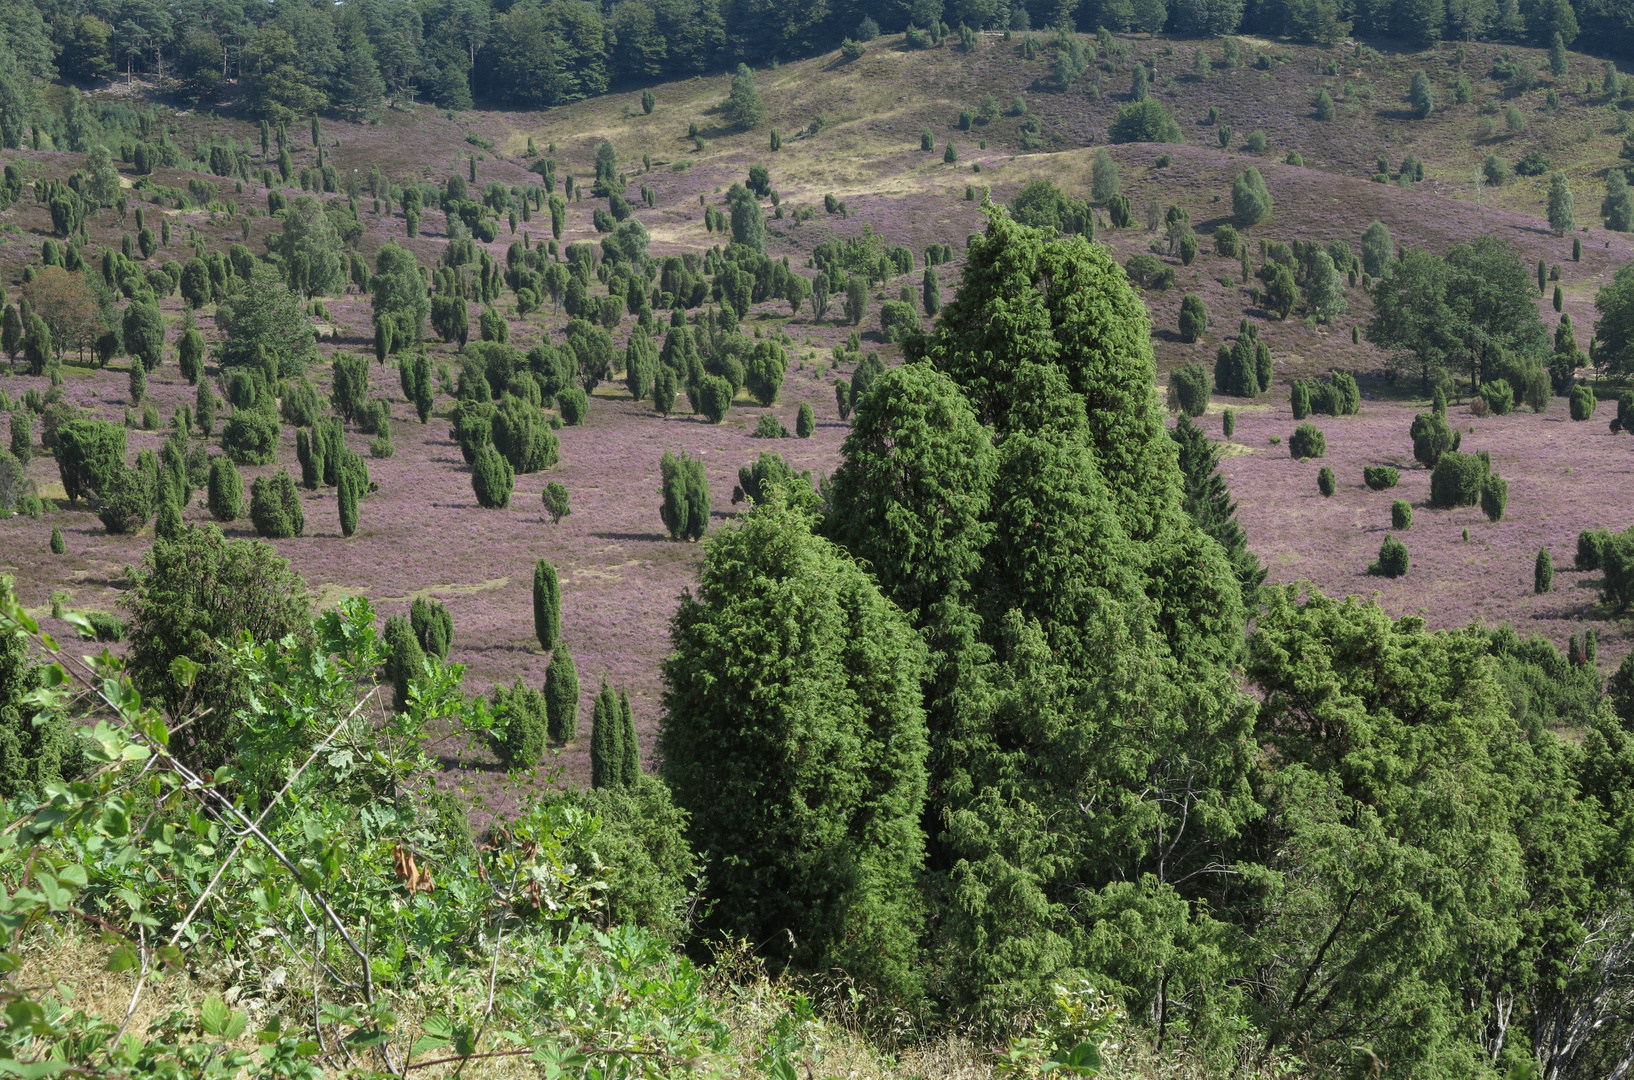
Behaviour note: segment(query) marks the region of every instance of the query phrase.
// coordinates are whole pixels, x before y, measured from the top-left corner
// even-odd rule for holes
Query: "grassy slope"
[[[324,124],[330,157],[342,171],[377,166],[396,182],[463,173],[468,134],[494,144],[479,163],[478,182],[530,183],[525,147],[556,145],[561,171],[587,177],[598,140],[612,139],[637,184],[656,189],[656,208],[642,212],[659,255],[708,247],[699,196],[714,200],[754,162],[767,163],[785,206],[818,206],[814,221],[769,220],[769,251],[803,265],[818,239],[874,228],[893,244],[961,243],[982,221],[966,185],[987,184],[1001,201],[1032,176],[1050,176],[1079,196],[1129,76],[1096,70],[1066,94],[1043,90],[1048,53],[1024,63],[1012,43],[987,35],[975,51],[903,52],[899,39],[882,39],[852,64],[827,55],[760,73],[769,124],[786,134],[781,153],[769,153],[765,128],[744,135],[720,130],[724,77],[661,85],[650,117],[632,91],[541,113],[389,111],[377,125]],[[699,549],[665,542],[656,516],[657,458],[666,447],[704,455],[720,521],[739,467],[770,447],[817,473],[832,470],[845,429],[834,414],[829,351],[848,330],[769,303],[749,323],[768,332],[782,326],[798,345],[777,414],[791,429],[796,405],[809,400],[821,421],[814,439],[769,445],[749,437],[760,410],[743,402],[718,429],[684,416],[661,419],[612,385],[601,388],[586,428],[563,430],[563,464],[553,473],[522,478],[510,512],[479,511],[445,421],[418,426],[399,403],[396,457],[370,465],[383,490],[364,504],[359,535],[340,540],[330,491],[307,496],[308,536],[278,544],[323,599],[364,592],[391,614],[420,592],[445,598],[456,617],[455,660],[467,664],[474,690],[520,676],[539,683],[544,660],[531,640],[528,583],[533,558],[549,557],[563,568],[567,631],[588,700],[603,676],[629,686],[647,739],[658,718],[658,667],[674,597],[695,579]],[[1385,220],[1398,240],[1437,248],[1485,231],[1509,238],[1526,257],[1563,265],[1569,306],[1585,346],[1594,289],[1632,253],[1626,237],[1591,229],[1580,265],[1543,224],[1541,182],[1520,179],[1475,203],[1465,178],[1484,154],[1542,149],[1569,171],[1584,221],[1598,205],[1600,177],[1621,143],[1599,98],[1566,92],[1558,118],[1541,114],[1544,85],[1521,101],[1530,119],[1526,133],[1478,144],[1482,105],[1445,108],[1424,122],[1405,119],[1400,101],[1413,69],[1425,68],[1447,102],[1451,55],[1350,60],[1340,52],[1263,43],[1278,59],[1269,70],[1217,70],[1207,81],[1188,74],[1194,42],[1128,39],[1131,56],[1155,54],[1159,95],[1184,124],[1186,145],[1112,147],[1134,201],[1182,204],[1205,234],[1228,213],[1230,179],[1250,163],[1264,170],[1278,210],[1254,237],[1356,240],[1372,219]],[[1432,532],[1414,530],[1415,575],[1383,593],[1391,610],[1416,610],[1430,597],[1440,626],[1479,616],[1531,620],[1560,640],[1586,606],[1525,600],[1512,580],[1542,540],[1561,548],[1581,525],[1626,526],[1614,501],[1550,481],[1579,456],[1577,438],[1547,439],[1563,408],[1547,418],[1490,421],[1500,468],[1512,481],[1511,521],[1551,521],[1542,534],[1504,524],[1501,565],[1420,551]],[[1373,583],[1355,576],[1376,545],[1377,510],[1347,496],[1289,514],[1310,483],[1274,451],[1237,457],[1228,468],[1255,546],[1270,559],[1274,578],[1309,577],[1331,591],[1367,591]],[[91,514],[65,510],[42,522],[0,523],[0,570],[17,575],[25,602],[43,607],[56,588],[84,606],[112,607],[122,566],[138,562],[148,539],[107,537]],[[1206,254],[1178,273],[1182,288],[1149,296],[1160,368],[1211,355],[1243,316],[1259,316],[1235,280],[1236,263]],[[1266,324],[1282,378],[1342,367],[1368,373],[1384,366],[1378,351],[1349,344],[1349,324],[1366,318],[1366,295],[1351,291],[1352,313],[1334,329]],[[1367,404],[1363,421],[1330,424],[1330,448],[1346,465],[1402,458],[1410,408]],[[50,226],[43,207],[26,200],[0,216],[0,274],[12,289]],[[972,133],[956,130],[957,113],[990,92],[1003,106],[1022,94],[1052,140],[1043,152],[1019,153],[1018,118],[1005,115]],[[116,419],[127,405],[123,360],[108,372],[67,367],[69,398]],[[441,214],[427,213],[419,239],[407,241],[402,219],[374,218],[364,198],[365,253],[394,237],[431,264],[444,246]],[[351,293],[327,302],[337,334],[323,348],[367,349],[368,299]],[[208,247],[242,239],[238,220],[172,212],[177,241],[160,258],[181,257],[186,227],[195,227]],[[1410,150],[1425,159],[1428,181],[1411,192],[1367,182],[1377,153],[1397,162]],[[1171,332],[1183,291],[1203,295],[1216,322],[1201,344],[1186,346]],[[1263,157],[1218,149],[1204,115],[1212,104],[1237,134],[1263,128],[1272,150]],[[1279,391],[1245,421],[1239,443],[1264,445],[1288,411]],[[508,800],[499,776],[451,760],[449,778],[491,804]],[[572,490],[575,513],[558,527],[540,521],[538,490],[558,478]],[[32,175],[62,175],[82,163],[78,154],[10,154]],[[191,395],[168,363],[149,384],[163,415]],[[1594,473],[1610,483],[1620,477],[1619,445],[1597,424]],[[254,246],[268,233],[263,190],[222,191],[249,211]],[[254,138],[250,125],[197,115],[181,118],[187,134],[211,132]],[[1322,82],[1340,90],[1340,119],[1317,123],[1307,102]],[[523,348],[563,322],[546,311],[511,323]],[[1100,234],[1122,257],[1148,247],[1152,235],[1141,228]],[[589,201],[572,205],[566,240],[593,240]],[[106,211],[91,228],[94,243],[117,245],[123,227]],[[1478,77],[1499,50],[1469,45],[1466,69]],[[70,554],[52,558],[45,542],[53,523],[63,524]],[[571,779],[585,774],[587,752],[578,744],[562,757]],[[43,491],[57,485],[52,461],[31,467]],[[379,391],[397,397],[395,371],[375,368]],[[820,212],[829,192],[848,203],[845,219]],[[958,165],[943,165],[939,147],[951,137],[961,149]],[[920,129],[934,131],[938,153],[918,151]],[[1366,381],[1370,397],[1396,395],[1381,379]],[[1304,168],[1277,164],[1289,149],[1305,155]],[[1310,515],[1344,515],[1356,518],[1308,527]],[[280,463],[293,467],[293,432],[287,432]],[[297,147],[297,168],[316,162],[310,145]],[[157,435],[132,432],[133,449],[158,443]],[[693,150],[688,124],[698,124],[707,146]],[[1599,68],[1575,56],[1573,80]],[[31,380],[0,378],[14,398]],[[181,187],[192,174],[176,171],[157,179]],[[1341,61],[1344,75],[1321,76],[1329,59]],[[957,284],[957,266],[943,267],[944,287]],[[821,133],[799,137],[820,114]],[[1477,78],[1477,104],[1492,84]]]

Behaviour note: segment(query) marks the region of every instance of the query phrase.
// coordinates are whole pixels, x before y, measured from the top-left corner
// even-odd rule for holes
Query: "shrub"
[[[207,506],[214,519],[219,522],[232,522],[241,515],[243,492],[241,478],[234,464],[229,458],[219,456],[211,459],[207,488]]]
[[[553,524],[558,524],[563,517],[571,515],[569,491],[561,482],[553,481],[546,484],[542,492],[541,499],[545,512],[550,515]]]
[[[1410,503],[1405,500],[1398,499],[1393,501],[1391,510],[1392,520],[1392,528],[1399,531],[1409,531],[1412,523],[1412,509]]]
[[[257,407],[236,409],[223,428],[222,445],[226,453],[235,463],[243,465],[266,465],[275,462],[279,439],[279,423],[277,415]]]
[[[734,394],[731,384],[723,377],[706,374],[699,379],[697,395],[698,399],[698,409],[710,423],[718,424],[722,422],[730,409]]]
[[[1143,100],[1129,102],[1119,109],[1110,125],[1109,140],[1113,143],[1147,142],[1176,143],[1185,141],[1180,127],[1158,100],[1147,98]]]
[[[1387,490],[1396,486],[1399,480],[1399,471],[1393,467],[1385,466],[1370,466],[1364,468],[1364,483],[1371,489],[1375,491]]]
[[[588,411],[588,394],[580,387],[568,387],[557,395],[556,404],[563,423],[568,426],[579,426],[584,422]]]
[[[549,721],[544,694],[526,686],[519,677],[511,688],[495,684],[490,698],[495,727],[490,736],[490,746],[502,765],[508,769],[527,769],[538,765],[548,748]]]
[[[1610,533],[1606,530],[1583,530],[1579,535],[1577,542],[1574,565],[1578,571],[1601,569],[1603,551],[1610,539]]]
[[[1551,555],[1546,547],[1540,547],[1534,565],[1534,594],[1543,594],[1552,591],[1553,564]]]
[[[514,469],[504,456],[492,447],[484,446],[476,452],[472,474],[472,486],[478,505],[483,508],[502,509],[508,506],[514,483]]]
[[[1394,579],[1405,575],[1409,568],[1409,553],[1407,547],[1392,535],[1388,535],[1381,546],[1377,562],[1368,565],[1368,573]]]
[[[1479,389],[1480,397],[1490,413],[1496,415],[1507,415],[1512,411],[1514,403],[1514,389],[1508,381],[1496,378],[1485,383]]]
[[[1325,436],[1314,424],[1305,423],[1299,425],[1289,438],[1288,443],[1291,456],[1297,459],[1316,458],[1325,457]]]
[[[1193,417],[1202,415],[1206,411],[1210,398],[1209,379],[1204,367],[1194,362],[1188,362],[1171,373],[1168,386],[1168,406]]]
[[[918,313],[913,304],[897,300],[888,301],[881,305],[880,314],[880,323],[882,335],[887,342],[898,343],[921,331]]]
[[[535,632],[541,648],[547,651],[553,648],[560,635],[560,589],[558,575],[553,565],[546,560],[541,559],[536,562],[532,591]]]
[[[446,661],[452,642],[452,618],[446,607],[439,601],[418,597],[411,603],[410,624],[416,639],[426,654]]]
[[[1572,388],[1569,398],[1569,406],[1570,418],[1574,421],[1585,421],[1592,419],[1597,402],[1594,394],[1591,388],[1583,384],[1578,384]]]
[[[1267,137],[1263,131],[1256,129],[1248,137],[1245,147],[1250,153],[1263,154],[1267,148]]]
[[[1179,332],[1183,341],[1188,344],[1197,342],[1206,330],[1208,323],[1207,309],[1202,299],[1195,294],[1187,294],[1182,301],[1179,317]]]
[[[1330,497],[1336,492],[1336,480],[1331,468],[1325,465],[1319,469],[1318,478],[1318,487],[1320,494],[1324,497]]]
[[[1308,384],[1303,380],[1296,380],[1291,384],[1290,395],[1290,400],[1292,415],[1295,420],[1303,420],[1311,413],[1310,389]]]
[[[1175,274],[1173,269],[1151,254],[1137,253],[1127,259],[1124,265],[1125,271],[1130,280],[1140,287],[1165,290],[1175,285]]]
[[[1499,475],[1492,473],[1487,476],[1482,483],[1480,491],[1480,506],[1489,521],[1497,522],[1502,520],[1507,502],[1507,482]]]
[[[1435,468],[1443,455],[1452,450],[1455,444],[1454,434],[1441,412],[1416,414],[1411,430],[1415,459],[1427,468]]]
[[[746,358],[744,365],[743,385],[760,405],[768,407],[776,402],[787,368],[787,356],[782,346],[776,342],[763,340],[756,343]],[[913,330],[918,331],[917,314],[913,321]],[[912,311],[912,304],[901,304],[905,307]],[[882,325],[886,317],[882,310]],[[892,307],[889,302],[885,307]]]
[[[1600,567],[1604,574],[1601,591],[1602,600],[1618,611],[1625,610],[1634,600],[1634,530],[1610,535],[1602,547]]]
[[[565,641],[559,641],[554,650],[546,673],[544,693],[548,732],[551,741],[560,744],[572,742],[577,737],[577,721],[580,692],[576,666]]]
[[[355,481],[351,473],[341,475],[337,493],[337,505],[340,529],[343,537],[348,538],[355,534],[358,521],[358,493]]]
[[[1239,174],[1233,184],[1232,193],[1233,219],[1239,227],[1250,227],[1263,221],[1272,214],[1274,203],[1259,171],[1255,168],[1250,168]]]
[[[1227,224],[1222,224],[1216,228],[1214,235],[1214,249],[1216,254],[1223,257],[1234,258],[1238,256],[1240,237],[1234,226]]]
[[[52,554],[60,555],[65,553],[66,547],[64,539],[59,528],[54,526],[51,535],[49,543],[49,549]]]
[[[1234,436],[1235,418],[1235,411],[1231,409],[1224,409],[1222,416],[1222,433],[1225,438],[1230,439]]]
[[[814,411],[809,403],[802,402],[797,413],[795,434],[800,438],[808,438],[814,433],[815,425]]]
[[[271,540],[302,536],[304,529],[304,513],[294,480],[285,469],[274,474],[257,478],[252,486],[249,516],[258,535]]]
[[[1480,499],[1483,483],[1489,471],[1487,460],[1479,455],[1449,451],[1441,456],[1432,473],[1430,504],[1435,507],[1446,508],[1476,505]]]
[[[707,532],[710,510],[710,501],[707,480],[701,459],[689,457],[683,450],[678,456],[666,451],[661,460],[661,518],[673,540],[698,540]]]
[[[758,421],[755,436],[761,438],[786,438],[789,434],[787,430],[777,417],[768,413],[761,416]]]

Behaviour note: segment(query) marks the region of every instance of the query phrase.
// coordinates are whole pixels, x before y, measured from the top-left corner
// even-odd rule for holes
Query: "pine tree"
[[[624,787],[623,769],[624,753],[622,743],[622,719],[617,699],[604,680],[593,707],[590,754],[592,786],[596,788]]]
[[[1434,110],[1434,99],[1430,83],[1424,71],[1418,69],[1412,75],[1408,99],[1419,119],[1427,119]]]
[[[337,500],[340,526],[343,537],[350,538],[356,531],[358,520],[358,494],[353,477],[348,473],[341,476],[338,488],[338,496]]]
[[[1219,471],[1219,450],[1187,415],[1182,413],[1170,434],[1177,445],[1184,486],[1183,507],[1196,523],[1225,550],[1242,588],[1245,608],[1252,610],[1256,593],[1268,572],[1248,548],[1245,531],[1235,517],[1237,509],[1225,480]]]
[[[214,520],[225,523],[236,520],[241,515],[243,494],[242,481],[236,467],[229,457],[218,456],[211,459],[207,487],[207,505]]]
[[[440,660],[446,660],[451,647],[453,630],[451,615],[440,601],[430,600],[418,596],[411,604],[410,615],[411,626],[421,646],[428,655],[436,656]]]
[[[621,730],[620,744],[623,752],[622,780],[624,787],[635,787],[641,779],[640,747],[633,720],[633,714],[627,693],[622,688],[618,696]]]
[[[570,743],[577,738],[577,720],[579,704],[579,686],[576,667],[565,641],[560,641],[554,650],[547,670],[544,690],[550,740],[558,744]]]
[[[536,636],[543,650],[550,651],[560,637],[560,590],[557,572],[553,565],[544,559],[539,559],[536,564],[533,582],[533,611]]]
[[[405,712],[409,701],[409,680],[421,677],[425,655],[409,620],[400,615],[387,617],[383,634],[388,653],[385,669],[386,678],[392,683],[394,691],[394,712]]]
[[[1551,229],[1557,237],[1575,229],[1574,204],[1568,179],[1563,172],[1555,171],[1551,177],[1548,195],[1548,219]]]
[[[339,44],[341,56],[340,67],[336,75],[336,103],[358,114],[368,113],[376,109],[383,99],[385,88],[376,59],[374,50],[360,18],[346,18]]]

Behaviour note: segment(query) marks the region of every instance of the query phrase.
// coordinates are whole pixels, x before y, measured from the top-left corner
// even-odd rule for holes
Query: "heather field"
[[[1275,386],[1254,403],[1217,398],[1203,424],[1216,436],[1223,407],[1239,411],[1224,467],[1252,546],[1277,581],[1308,580],[1327,592],[1375,595],[1392,613],[1424,612],[1434,626],[1510,621],[1562,643],[1589,620],[1600,632],[1602,666],[1628,651],[1621,626],[1597,606],[1594,576],[1569,571],[1577,531],[1634,525],[1625,497],[1634,444],[1596,421],[1572,425],[1560,398],[1542,415],[1477,418],[1454,406],[1468,448],[1488,449],[1512,491],[1506,520],[1491,525],[1476,510],[1429,511],[1427,472],[1411,467],[1412,370],[1349,332],[1371,315],[1367,293],[1351,287],[1348,312],[1329,325],[1270,319],[1253,302],[1234,259],[1213,255],[1208,234],[1229,219],[1231,179],[1248,164],[1262,169],[1276,210],[1248,239],[1349,241],[1380,219],[1399,243],[1437,249],[1479,234],[1506,238],[1526,261],[1561,266],[1565,307],[1587,347],[1596,292],[1634,252],[1628,235],[1602,230],[1590,204],[1618,144],[1617,117],[1587,81],[1598,63],[1577,55],[1550,116],[1540,87],[1515,99],[1481,78],[1500,48],[1468,44],[1461,67],[1449,46],[1423,54],[1368,54],[1240,38],[1268,62],[1198,75],[1193,50],[1218,43],[1134,36],[1120,44],[1155,64],[1154,92],[1183,124],[1185,144],[1110,146],[1139,219],[1133,228],[1098,232],[1119,258],[1156,250],[1176,272],[1175,288],[1146,292],[1160,383],[1184,360],[1208,362],[1245,317],[1257,322],[1276,359]],[[533,157],[553,155],[559,173],[588,178],[598,143],[611,141],[632,184],[652,189],[652,208],[640,208],[656,256],[703,251],[724,240],[704,227],[704,209],[754,164],[767,164],[785,216],[767,216],[767,253],[805,269],[818,241],[875,231],[890,245],[951,244],[955,261],[940,268],[944,299],[954,294],[965,236],[981,227],[981,195],[1003,202],[1036,177],[1081,196],[1129,76],[1103,65],[1065,94],[1049,88],[1046,61],[1019,59],[1018,41],[984,33],[973,51],[906,52],[899,37],[881,38],[854,62],[829,54],[760,72],[768,125],[786,133],[779,152],[767,152],[764,132],[736,133],[719,116],[725,75],[658,86],[650,116],[635,89],[541,112],[389,108],[372,124],[325,120],[321,142],[341,175],[375,169],[396,183],[465,174],[476,156],[476,186],[537,184]],[[695,580],[701,549],[667,540],[658,517],[658,460],[666,448],[700,454],[707,467],[717,528],[730,517],[737,470],[770,449],[817,476],[833,470],[846,429],[836,413],[833,351],[849,334],[834,303],[825,320],[769,300],[744,320],[745,333],[790,336],[790,368],[774,413],[791,431],[799,403],[810,402],[819,421],[811,440],[753,438],[762,411],[745,393],[720,427],[686,413],[663,419],[613,381],[597,388],[584,426],[563,429],[560,466],[520,478],[509,510],[480,510],[447,420],[452,384],[443,386],[430,424],[415,423],[393,366],[371,366],[376,392],[394,399],[396,455],[369,464],[380,491],[363,503],[357,536],[341,539],[333,491],[303,492],[307,535],[276,543],[322,602],[366,594],[382,616],[402,612],[416,595],[443,599],[455,619],[453,654],[477,691],[518,677],[538,685],[546,659],[533,640],[529,590],[533,560],[545,556],[562,569],[565,635],[579,666],[585,712],[602,679],[629,689],[646,752],[659,715],[660,667],[676,597]],[[152,534],[108,536],[92,512],[64,504],[43,519],[0,522],[0,563],[32,610],[48,613],[53,595],[90,609],[115,610],[124,566],[137,564]],[[1329,500],[1316,493],[1316,463],[1297,463],[1269,439],[1292,432],[1286,383],[1338,368],[1357,373],[1366,397],[1359,416],[1322,421],[1340,490]],[[235,213],[165,210],[176,239],[153,262],[242,241],[259,251],[275,225],[259,184],[209,178]],[[1583,260],[1543,222],[1543,178],[1516,177],[1477,196],[1469,172],[1489,152],[1514,158],[1532,149],[1550,155],[1578,187]],[[1365,575],[1388,526],[1390,498],[1360,485],[1364,464],[1403,465],[1401,496],[1415,503],[1411,574],[1395,582]],[[0,275],[14,289],[51,227],[46,207],[25,197],[0,216]],[[427,211],[417,235],[361,195],[362,254],[395,239],[435,266],[448,240],[442,213]],[[66,399],[115,421],[127,408],[126,359],[100,371],[66,358]],[[320,352],[370,352],[370,298],[352,287],[325,302]],[[1476,77],[1475,99],[1411,122],[1402,99],[1410,72],[1423,67],[1442,92],[1461,70]],[[1190,267],[1171,257],[1143,221],[1151,203],[1186,208],[1204,248]],[[254,127],[226,109],[174,115],[185,139],[254,139]],[[485,751],[447,750],[450,781],[492,799],[502,780]],[[515,345],[559,336],[567,318],[550,307],[520,316],[502,300]],[[877,305],[918,284],[918,270],[873,292],[862,345],[894,363],[900,351],[878,339]],[[1397,162],[1410,151],[1424,159],[1425,181],[1407,189],[1368,181],[1380,154]],[[82,155],[26,150],[5,155],[30,179],[66,175]],[[194,395],[168,359],[148,383],[163,420]],[[1212,323],[1198,344],[1183,344],[1174,329],[1182,294],[1201,296]],[[1562,571],[1554,594],[1531,596],[1530,571],[1538,545],[1548,545]],[[598,240],[587,192],[569,204],[562,243]],[[547,242],[549,217],[537,215],[487,246],[501,264],[511,241]],[[573,513],[556,526],[543,515],[539,491],[551,479],[570,489]],[[104,210],[87,226],[92,243],[115,247],[134,224]],[[1005,108],[989,122],[959,131],[956,116],[989,93]],[[1513,100],[1532,118],[1521,133],[1491,134],[1490,117]],[[37,457],[29,471],[43,496],[62,496],[53,461]],[[1042,146],[1024,152],[1016,97],[1041,124]],[[1340,104],[1335,121],[1316,121],[1308,99],[1324,85]],[[290,128],[296,170],[318,163],[304,128]],[[583,739],[561,757],[570,781],[589,775]],[[278,466],[245,469],[245,479],[294,464],[293,430],[285,426]],[[0,385],[14,399],[43,382],[6,370]],[[162,301],[172,343],[181,331],[181,299]],[[182,187],[199,173],[160,169],[156,182]],[[131,450],[159,446],[161,433],[131,430]],[[1255,128],[1268,136],[1265,154],[1240,149]],[[433,365],[453,362],[458,347],[432,344]],[[68,553],[51,556],[46,539],[61,526]],[[1214,136],[1221,123],[1235,129],[1230,149]],[[844,215],[824,212],[825,195],[844,202]],[[948,141],[959,147],[956,165],[941,160]],[[213,307],[197,321],[214,338]],[[187,518],[206,519],[197,495]],[[938,149],[918,149],[925,128]],[[632,321],[613,332],[621,348]],[[312,374],[327,389],[327,363]]]

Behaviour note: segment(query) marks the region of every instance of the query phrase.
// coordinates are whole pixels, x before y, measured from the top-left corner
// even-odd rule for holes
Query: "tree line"
[[[383,1],[325,8],[306,4],[135,0],[7,0],[0,15],[12,33],[0,46],[0,117],[28,112],[29,79],[85,79],[136,73],[173,80],[187,99],[213,105],[235,81],[252,112],[279,119],[321,110],[373,111],[386,99],[424,99],[446,108],[469,108],[477,99],[536,108],[577,100],[620,86],[663,81],[823,52],[846,40],[915,29],[933,34],[909,35],[924,47],[942,47],[948,24],[975,30],[1060,26],[1215,36],[1237,33],[1284,34],[1306,41],[1336,41],[1352,33],[1415,40],[1506,40],[1548,46],[1558,32],[1564,44],[1593,42],[1597,52],[1634,54],[1634,13],[1616,0],[1072,0],[893,0],[883,5],[847,0],[813,4],[776,0],[627,0],[596,6],[561,0],[498,6],[481,0],[438,0],[417,4]]]

